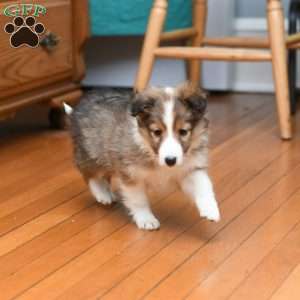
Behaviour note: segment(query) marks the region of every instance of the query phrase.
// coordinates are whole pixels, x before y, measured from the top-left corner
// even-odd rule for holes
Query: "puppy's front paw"
[[[97,202],[100,203],[104,205],[109,205],[113,203],[114,202],[112,197],[109,195],[104,195],[106,196],[99,197],[95,197]]]
[[[106,185],[106,184],[100,181],[94,180],[96,179],[91,179],[89,182],[89,184],[90,190],[93,195],[98,203],[100,203],[104,205],[108,205],[112,204],[113,201],[114,203],[114,199],[113,195],[109,189]]]
[[[133,218],[136,224],[139,229],[150,230],[155,230],[159,229],[160,225],[160,223],[152,213],[148,212],[139,212],[134,215]]]
[[[205,207],[200,210],[200,214],[201,216],[206,218],[211,221],[217,222],[220,221],[220,214],[217,202],[215,201],[217,200],[212,200],[214,201],[209,201],[209,202]]]

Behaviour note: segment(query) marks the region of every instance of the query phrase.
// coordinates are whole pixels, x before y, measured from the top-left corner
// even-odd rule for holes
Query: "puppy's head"
[[[205,94],[200,90],[187,83],[175,88],[150,88],[136,95],[132,103],[131,110],[132,116],[136,117],[140,133],[143,138],[157,156],[159,165],[166,165],[170,167],[182,164],[184,158],[193,148],[198,147],[201,136],[206,130],[207,126],[207,122],[204,118],[207,103]]]

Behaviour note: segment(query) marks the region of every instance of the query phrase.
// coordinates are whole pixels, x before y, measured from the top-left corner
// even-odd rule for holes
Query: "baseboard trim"
[[[255,84],[248,82],[250,83],[242,82],[236,82],[235,84],[234,82],[232,89],[233,91],[242,92],[251,92],[268,93],[272,93],[274,92],[274,88],[273,84],[263,83],[259,84],[257,83],[253,83]]]

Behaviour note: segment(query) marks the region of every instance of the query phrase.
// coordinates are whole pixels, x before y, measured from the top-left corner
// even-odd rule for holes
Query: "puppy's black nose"
[[[176,157],[166,157],[165,160],[166,164],[171,167],[172,165],[173,167],[176,163]]]

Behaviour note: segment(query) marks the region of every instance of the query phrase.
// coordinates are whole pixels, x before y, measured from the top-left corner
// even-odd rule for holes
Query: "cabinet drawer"
[[[70,0],[56,0],[50,1],[40,0],[38,1],[7,1],[0,3],[0,99],[11,95],[47,84],[52,83],[71,76],[72,72],[72,9]],[[14,17],[6,16],[3,13],[4,8],[15,3],[23,3],[38,4],[45,6],[47,10],[46,14],[35,17],[37,23],[42,23],[46,30],[38,36],[41,41],[45,35],[51,33],[58,37],[58,44],[50,51],[40,45],[34,48],[23,45],[17,48],[13,48],[10,43],[10,35],[3,30],[6,24],[14,21]]]

